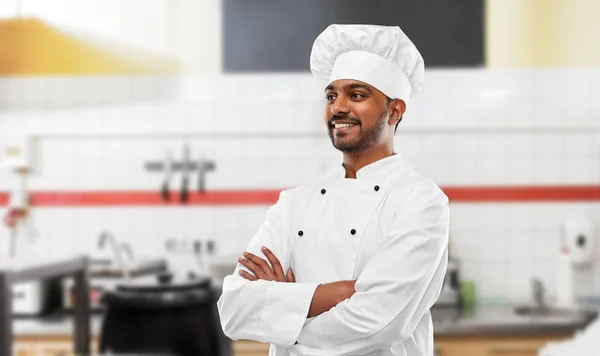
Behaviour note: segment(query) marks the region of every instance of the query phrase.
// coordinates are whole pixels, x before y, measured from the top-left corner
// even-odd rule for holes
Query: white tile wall
[[[323,127],[323,93],[306,74],[209,76],[205,77],[154,77],[0,78],[0,136],[24,132],[39,134],[38,158],[40,162],[29,184],[33,190],[158,190],[164,176],[143,171],[147,160],[162,160],[167,149],[180,159],[183,141],[189,142],[194,160],[202,154],[216,162],[217,170],[208,175],[208,189],[280,189],[308,182],[340,162],[340,154],[333,150]],[[396,148],[415,169],[442,185],[597,185],[600,180],[600,100],[600,69],[496,70],[453,70],[428,70],[423,91],[413,99],[396,136]],[[558,246],[558,227],[567,212],[586,214],[600,227],[600,203],[452,204],[451,250],[461,261],[464,278],[476,281],[480,297],[528,299],[530,277],[541,277],[551,288],[554,284],[552,267]],[[41,234],[40,245],[48,254],[95,252],[98,234],[105,228],[130,242],[138,255],[165,255],[164,244],[168,238],[216,240],[220,255],[239,254],[263,220],[268,206],[236,207],[129,207],[35,208],[34,217]],[[598,262],[585,277],[593,283],[583,294],[600,293],[600,267]],[[9,191],[12,182],[6,171],[0,169],[0,191]],[[190,256],[168,255],[172,262],[183,267],[193,262]],[[176,190],[182,178],[176,174],[170,183]],[[7,230],[0,229],[0,240],[6,241]]]

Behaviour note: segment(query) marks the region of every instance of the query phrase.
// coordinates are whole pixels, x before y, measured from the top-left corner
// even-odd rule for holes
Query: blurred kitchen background
[[[401,26],[423,54],[427,70],[422,92],[414,98],[396,135],[396,149],[410,166],[437,182],[451,199],[451,270],[457,280],[448,287],[448,305],[528,305],[542,284],[547,303],[572,299],[574,304],[600,301],[600,243],[595,243],[600,225],[600,51],[599,1],[587,0],[474,0],[419,2],[414,1],[168,0],[3,0],[0,5],[0,213],[6,219],[0,229],[0,264],[9,266],[21,260],[58,259],[87,254],[98,274],[91,276],[90,285],[101,290],[116,281],[107,276],[129,268],[129,272],[210,275],[216,285],[233,267],[281,190],[310,182],[341,161],[341,155],[332,147],[322,122],[324,101],[322,90],[314,85],[308,62],[312,41],[329,23],[369,23]],[[494,326],[510,337],[488,352],[466,351],[465,338],[480,336],[487,329],[476,323],[457,340],[442,330],[461,330],[457,323],[439,327],[436,339],[437,354],[453,355],[454,341],[462,344],[461,355],[534,355],[549,341],[572,337],[592,319],[561,315],[547,322],[526,311],[518,318]],[[30,317],[14,328],[15,338],[45,338],[42,328]],[[265,354],[257,345],[233,343],[237,354]],[[44,355],[39,341],[33,349]],[[528,334],[526,341],[511,338]]]

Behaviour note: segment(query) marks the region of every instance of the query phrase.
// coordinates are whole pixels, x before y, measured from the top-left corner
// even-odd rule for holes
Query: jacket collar
[[[402,157],[398,152],[393,155],[386,157],[360,168],[356,173],[356,180],[380,180],[389,176],[392,172],[405,167]],[[339,168],[339,179],[345,179],[346,171],[342,163]]]

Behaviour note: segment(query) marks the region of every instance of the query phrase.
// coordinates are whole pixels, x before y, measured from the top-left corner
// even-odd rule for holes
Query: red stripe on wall
[[[107,191],[103,192],[97,191],[92,192],[40,192],[32,194],[32,199],[33,205],[42,206],[143,206],[166,205],[180,205],[179,192],[171,192],[169,200],[164,202],[157,191]],[[279,194],[279,190],[255,190],[243,191],[212,191],[204,193],[189,192],[187,205],[253,205],[272,204],[277,201]]]
[[[525,202],[577,202],[600,201],[600,186],[468,186],[441,187],[452,203],[468,203],[489,202],[502,203]],[[54,192],[32,192],[32,204],[36,206],[57,207],[80,206],[148,206],[180,205],[178,192],[171,192],[170,201],[164,203],[157,191],[86,191],[80,192],[62,191]],[[189,192],[188,205],[226,206],[231,205],[271,205],[276,202],[281,190],[230,190],[226,191],[210,191],[205,193]],[[0,206],[8,203],[8,193],[0,193]]]
[[[500,203],[505,202],[549,202],[600,201],[600,186],[504,186],[502,187],[442,187],[443,191],[447,194],[451,202],[496,202]]]

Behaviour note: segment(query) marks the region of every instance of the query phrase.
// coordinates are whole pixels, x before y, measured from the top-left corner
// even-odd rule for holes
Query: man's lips
[[[348,120],[334,120],[329,122],[329,126],[332,128],[347,126],[354,125],[359,125],[359,122]]]
[[[352,123],[353,124],[347,123],[340,123],[338,122],[333,125],[332,126],[332,130],[335,135],[344,135],[355,129],[355,128],[359,126],[358,124]]]

